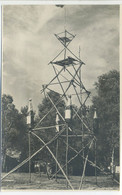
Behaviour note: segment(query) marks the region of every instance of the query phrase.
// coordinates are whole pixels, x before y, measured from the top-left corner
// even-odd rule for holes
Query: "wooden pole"
[[[66,127],[66,175],[68,178],[68,124]],[[66,180],[66,185],[68,189],[68,182]]]
[[[55,160],[58,165],[58,166],[62,172],[68,183],[72,190],[74,190],[74,189],[66,174],[65,173],[60,164],[57,160],[56,158],[46,143],[37,135],[33,132],[32,131],[33,136],[34,134],[36,138],[37,137],[44,145],[48,150],[52,156],[54,160]]]
[[[65,130],[65,128],[61,129],[63,130],[59,130],[61,131],[57,133],[49,142],[45,143],[42,147],[32,154],[30,158],[28,157],[29,158],[27,158],[14,168],[11,170],[0,179],[2,180],[7,177],[7,176],[15,171],[21,167],[28,162],[29,162],[30,159],[31,159],[41,151],[47,146],[53,142],[55,140],[56,140],[59,135],[61,135],[61,132],[62,134]],[[66,176],[63,170],[62,171],[60,164],[59,167],[64,175],[66,178]],[[32,133],[33,135],[33,132]]]
[[[31,158],[30,160],[31,154],[31,144],[30,140],[31,142],[30,137],[31,132],[29,131],[28,135],[29,139],[29,183],[31,183]]]
[[[88,144],[89,146],[90,141],[85,147],[76,153],[76,155],[75,155],[71,158],[68,160],[68,164],[73,160],[81,153],[83,149],[87,147]],[[53,175],[52,174],[51,180],[56,174],[56,173]],[[61,170],[59,168],[57,171],[57,173]],[[65,166],[64,164],[62,168],[66,167],[66,163]],[[65,144],[67,143],[65,142],[64,142]]]
[[[80,87],[80,100],[82,106],[82,86],[81,79],[82,79],[81,76],[81,68],[80,66],[79,73]],[[81,124],[82,138],[82,148],[84,148],[84,133],[83,122]],[[81,120],[83,121],[83,116],[82,107],[81,108]],[[83,159],[83,168],[84,166],[84,149],[82,153]],[[80,58],[80,46],[79,48],[79,60]],[[85,176],[85,171],[84,173],[84,178]]]
[[[63,70],[65,68],[62,68],[57,74],[49,83],[47,83],[49,84],[44,87],[43,88],[41,92],[42,92],[52,83]]]
[[[56,128],[56,125],[52,125],[54,126],[43,127],[32,129],[32,131],[44,130],[54,128]],[[57,126],[64,126],[66,124],[60,124]]]
[[[65,41],[64,45],[65,47],[64,54],[64,59],[66,59],[66,39],[65,40]],[[66,31],[65,29],[65,39],[66,38]]]
[[[80,85],[79,81],[75,78],[74,77],[73,82],[79,86],[80,86]],[[66,67],[66,71],[73,77],[73,75]],[[77,71],[76,69],[75,74]],[[74,65],[71,66],[74,67]]]
[[[96,161],[97,163],[96,159],[97,155],[96,154],[97,149],[96,151],[97,148],[96,147],[97,141],[96,138],[94,142],[95,146],[95,172],[96,184],[97,186],[97,172]]]
[[[112,154],[112,174],[113,184],[114,186],[114,178],[115,174],[114,165],[114,147],[113,145]]]
[[[57,78],[57,79],[60,85],[64,95],[66,97],[65,94],[64,88],[63,87],[60,81],[58,75]],[[57,75],[57,73],[55,67],[53,66],[54,71],[56,75]],[[66,98],[66,99],[67,99],[68,98]]]
[[[57,137],[56,144],[56,158],[58,161],[58,139]],[[58,166],[56,162],[56,170],[55,179],[57,182],[57,174]]]
[[[76,134],[74,135],[68,135],[69,138],[76,137],[82,137],[82,135],[78,135]],[[84,134],[85,138],[86,137],[92,136],[92,134]],[[62,135],[59,137],[66,137],[66,135]]]
[[[88,156],[89,152],[88,150],[88,153],[85,159],[84,164],[83,171],[80,183],[79,190],[81,190],[83,182],[83,180],[85,176],[85,172],[88,159]],[[90,150],[91,147],[94,140],[95,139],[93,139],[89,147],[89,150]]]

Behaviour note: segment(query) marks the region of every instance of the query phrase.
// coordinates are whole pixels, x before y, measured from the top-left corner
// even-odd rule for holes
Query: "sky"
[[[58,53],[62,48],[61,44],[57,40],[54,34],[64,31],[64,25],[68,31],[76,35],[75,39],[72,42],[69,47],[76,55],[78,55],[79,45],[81,52],[81,59],[87,64],[82,67],[82,79],[84,84],[87,89],[93,89],[98,77],[99,76],[113,69],[119,70],[119,5],[65,5],[65,8],[60,8],[53,5],[5,5],[3,8],[3,36],[2,40],[3,46],[3,52],[2,75],[3,81],[2,83],[3,93],[12,95],[16,106],[19,110],[23,106],[27,105],[30,97],[32,98],[35,111],[39,103],[41,103],[43,97],[40,92],[43,84],[48,84],[54,75],[52,67],[48,64]],[[66,25],[64,18],[64,9],[66,9]]]

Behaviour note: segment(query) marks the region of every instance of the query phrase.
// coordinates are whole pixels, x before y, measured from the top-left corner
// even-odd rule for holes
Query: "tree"
[[[23,115],[23,116],[27,117],[28,113],[28,106],[23,106],[25,107],[21,107],[21,112]]]
[[[95,84],[97,92],[98,95],[93,98],[93,105],[91,109],[91,110],[93,114],[93,107],[97,109],[97,111],[99,119],[99,131],[97,136],[98,140],[97,146],[99,163],[103,165],[103,166],[107,166],[110,165],[111,158],[113,150],[116,150],[116,154],[117,154],[116,158],[119,163],[119,139],[120,135],[119,130],[119,117],[120,113],[119,109],[120,105],[119,100],[120,102],[119,89],[119,72],[115,70],[113,70],[106,74],[104,74],[98,78],[98,82],[96,83]]]
[[[16,113],[17,115],[17,110],[16,110],[14,105],[13,102],[13,98],[9,95],[5,95],[5,93],[2,97],[2,145],[3,161],[3,170],[5,170],[6,154],[6,152],[7,148],[11,145],[10,136],[11,138],[10,134],[12,133],[10,133],[14,120]],[[16,132],[16,130],[14,129],[12,130]]]
[[[19,113],[20,112],[16,109],[14,103],[13,105],[13,100],[12,96],[4,94],[3,93],[2,100],[2,155],[3,159],[2,166],[3,171],[7,170],[6,169],[7,162],[6,159],[7,151],[18,151],[18,153],[23,153],[21,152],[25,150],[25,146],[24,148],[26,141],[25,143],[26,131],[27,127],[26,126],[26,122],[24,117],[23,114]]]

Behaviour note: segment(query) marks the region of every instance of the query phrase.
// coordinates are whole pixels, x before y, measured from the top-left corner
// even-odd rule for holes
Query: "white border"
[[[31,0],[24,1],[26,0],[13,0],[8,1],[6,0],[2,1],[0,0],[0,28],[1,26],[1,6],[4,5],[14,5],[12,4],[21,5],[44,5],[48,4],[52,5],[59,4],[68,4],[73,5],[77,4],[82,5],[102,5],[121,5],[121,9],[120,14],[121,12],[120,19],[120,23],[122,23],[122,4],[122,0],[120,2],[119,0],[113,1],[109,0],[99,1],[81,1],[83,0],[77,1],[64,1],[56,1],[52,0],[48,1],[49,0],[42,1],[44,0],[37,1],[33,0],[29,1]],[[80,195],[81,193],[87,195],[94,195],[98,194],[99,195],[103,195],[104,192],[104,195],[118,195],[122,194],[122,183],[120,179],[120,191],[84,191],[86,190],[82,191],[35,191],[37,190],[29,191],[30,190],[24,191],[8,191],[0,192],[2,195],[4,192],[4,195],[20,195],[20,193],[25,194],[32,195],[41,193],[43,195],[43,194],[48,195],[46,194],[54,195],[58,193],[58,195],[62,195],[62,193],[67,195],[67,193],[73,195],[71,194],[75,193]],[[122,55],[121,57],[122,50],[120,53],[120,73],[122,72],[121,68],[122,60]],[[120,49],[121,51],[122,41],[122,36],[120,36]],[[0,29],[0,52],[1,50],[1,31]],[[120,35],[122,35],[122,24],[120,26]],[[122,111],[121,107],[121,103],[120,105],[120,115]],[[122,152],[122,143],[120,148],[121,150]],[[120,122],[122,125],[121,121],[122,121],[120,116]],[[120,135],[121,133],[121,125],[120,127]],[[121,167],[121,173],[120,173],[122,176],[122,169]],[[122,161],[122,155],[121,157],[121,163]],[[121,84],[121,80],[120,79],[120,84]],[[120,88],[121,90],[122,86],[120,85],[121,86]],[[1,67],[1,63],[0,61],[0,65]],[[121,142],[122,140],[120,140],[120,144]],[[0,54],[2,57],[1,53]],[[1,75],[1,71],[0,73]]]
[[[66,1],[68,0],[61,0],[63,1],[59,0],[58,1],[56,0],[44,0],[46,1],[42,0],[25,0],[27,1],[23,0],[0,0],[0,6],[3,5],[10,5],[15,4],[28,5],[28,4],[30,5],[34,5],[39,4],[37,5],[42,4],[42,5],[51,4],[53,5],[58,4],[65,4],[63,5],[68,4],[73,5],[77,4],[82,5],[89,5],[87,4],[91,5],[89,4],[96,5],[113,5],[122,4],[122,0],[118,0],[114,1],[116,0],[111,1],[113,0],[109,0],[99,1],[100,0],[92,1],[93,0],[89,1],[79,0],[80,1],[76,0],[72,1],[70,0]]]

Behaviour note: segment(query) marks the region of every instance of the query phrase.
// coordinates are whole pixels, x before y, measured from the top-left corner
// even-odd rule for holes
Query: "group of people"
[[[48,163],[37,161],[34,163],[34,170],[35,172],[40,174],[40,178],[41,176],[41,172],[46,172],[48,179],[50,179],[52,175],[52,167],[51,163],[48,162]]]

